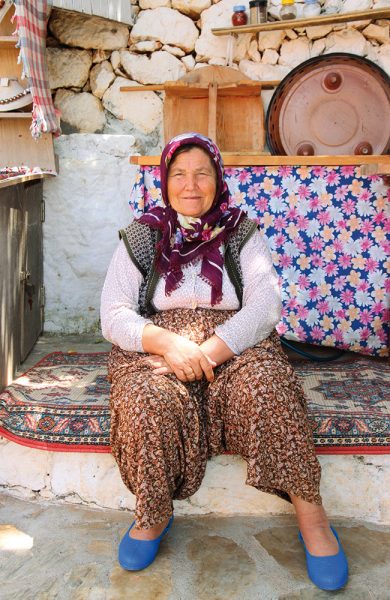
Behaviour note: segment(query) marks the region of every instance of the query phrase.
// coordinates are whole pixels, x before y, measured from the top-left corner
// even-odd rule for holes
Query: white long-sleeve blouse
[[[201,260],[184,268],[184,282],[169,296],[165,296],[165,281],[162,277],[158,282],[153,299],[153,304],[158,311],[169,310],[177,308],[213,308],[217,310],[238,310],[235,314],[224,323],[216,328],[215,334],[224,341],[234,354],[238,354],[266,338],[271,332],[280,319],[281,309],[281,300],[277,277],[266,242],[260,232],[256,231],[244,246],[240,255],[243,278],[243,305],[241,309],[232,283],[225,268],[223,270],[223,297],[220,304],[211,307],[211,287],[200,276]],[[101,323],[103,336],[109,341],[125,350],[143,352],[142,335],[144,326],[152,321],[139,315],[139,291],[143,276],[129,257],[124,242],[121,241],[114,254],[108,269],[102,293],[101,304]]]

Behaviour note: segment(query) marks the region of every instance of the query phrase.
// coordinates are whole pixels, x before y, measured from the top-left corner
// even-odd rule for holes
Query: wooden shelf
[[[4,48],[15,47],[18,40],[17,36],[4,36],[0,35],[0,48]]]
[[[373,9],[355,12],[342,13],[320,16],[308,19],[299,19],[279,21],[280,20],[259,24],[250,24],[242,26],[217,28],[211,30],[214,35],[219,36],[234,33],[254,33],[264,31],[281,30],[306,27],[343,23],[353,21],[384,19],[390,18],[390,7],[383,9]]]
[[[0,119],[32,119],[32,113],[30,112],[0,112]]]
[[[43,179],[48,179],[56,176],[56,174],[43,173],[41,174],[19,175],[11,177],[8,179],[0,179],[0,189],[12,186],[31,181]]]
[[[291,166],[344,166],[349,165],[353,166],[368,165],[373,165],[377,173],[377,167],[387,170],[390,166],[390,155],[336,155],[332,156],[328,155],[308,156],[279,156],[267,154],[242,154],[222,153],[224,163],[226,167],[235,166],[280,166],[284,165]],[[160,156],[131,156],[129,160],[131,164],[146,166],[158,166],[160,163]]]
[[[186,83],[179,81],[168,81],[163,84],[156,84],[137,86],[120,86],[120,92],[166,91],[173,92],[178,95],[194,97],[197,89],[200,97],[208,94],[208,88],[209,84]],[[256,88],[254,93],[258,93],[258,88],[265,89],[272,89],[276,87],[280,84],[280,80],[248,81],[243,79],[242,81],[231,82],[227,83],[219,83],[217,88],[227,95],[242,95],[243,90],[237,90],[238,86],[242,88],[246,88],[245,95],[252,93],[250,88]]]

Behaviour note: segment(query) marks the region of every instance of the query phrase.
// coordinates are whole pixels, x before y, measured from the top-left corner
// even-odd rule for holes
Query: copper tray
[[[390,149],[390,80],[386,73],[371,61],[357,56],[344,53],[333,53],[314,58],[304,62],[293,70],[281,81],[272,98],[267,113],[267,141],[270,151],[274,154],[286,155],[387,154]]]

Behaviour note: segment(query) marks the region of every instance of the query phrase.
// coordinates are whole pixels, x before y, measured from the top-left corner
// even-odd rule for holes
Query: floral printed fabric
[[[176,243],[182,244],[184,240],[191,241],[210,241],[216,237],[221,232],[223,228],[219,226],[212,227],[206,223],[202,226],[202,220],[199,218],[178,214],[178,220],[180,227],[176,232],[177,239]],[[221,205],[221,210],[226,210],[227,205]]]
[[[386,209],[389,190],[380,176],[361,177],[359,167],[350,166],[338,167],[283,167],[269,167],[225,168],[225,176],[233,203],[259,224],[268,240],[274,264],[280,278],[283,304],[282,318],[277,328],[278,333],[289,339],[350,350],[364,354],[388,356],[390,280],[387,276],[390,265],[390,219]],[[161,204],[159,167],[140,167],[129,203],[137,217],[150,208]]]

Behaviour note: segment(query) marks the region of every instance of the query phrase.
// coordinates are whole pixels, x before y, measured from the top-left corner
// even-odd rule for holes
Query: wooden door
[[[20,361],[23,362],[33,347],[43,328],[43,306],[44,302],[43,293],[43,249],[42,226],[42,181],[33,181],[20,186],[22,190],[23,220],[23,231],[21,243],[23,256],[23,267],[20,279],[21,333]]]
[[[13,379],[16,369],[29,353],[43,328],[43,255],[41,209],[42,199],[42,181],[36,181],[0,188],[0,389],[9,384]]]
[[[0,389],[10,383],[20,360],[20,285],[19,276],[22,266],[22,258],[20,252],[20,243],[23,227],[23,212],[21,207],[19,186],[0,188]]]

